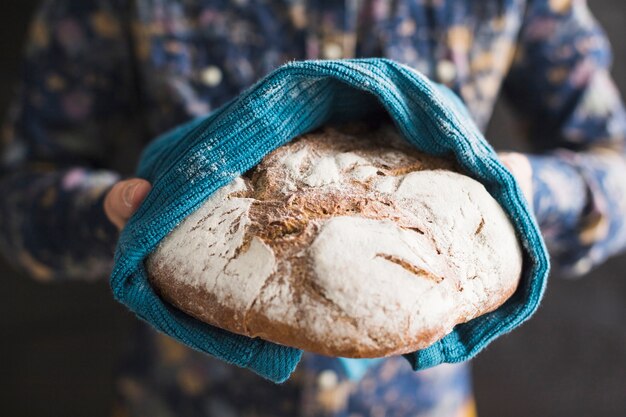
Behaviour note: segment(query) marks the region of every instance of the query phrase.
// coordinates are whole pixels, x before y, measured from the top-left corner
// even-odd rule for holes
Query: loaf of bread
[[[332,356],[365,358],[407,353],[427,347],[450,332],[453,327],[499,307],[515,291],[521,275],[522,257],[516,234],[504,211],[480,183],[461,173],[455,162],[422,154],[406,143],[390,125],[375,130],[358,124],[339,127],[329,127],[302,136],[266,156],[260,164],[216,192],[200,208],[179,224],[159,245],[146,261],[149,279],[162,298],[193,317],[232,332]]]

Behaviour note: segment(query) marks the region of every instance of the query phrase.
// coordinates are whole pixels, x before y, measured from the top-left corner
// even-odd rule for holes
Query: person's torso
[[[436,81],[447,85],[462,98],[479,126],[485,127],[490,117],[502,82],[511,63],[526,4],[524,0],[426,0],[347,0],[343,1],[261,0],[134,0],[131,12],[133,59],[136,69],[140,106],[147,140],[182,122],[215,110],[280,65],[292,60],[386,57],[411,66]],[[357,380],[348,377],[339,360],[306,353],[291,380],[282,385],[274,385],[252,374],[192,351],[146,328],[136,334],[141,341],[123,370],[117,390],[130,415],[140,415],[158,410],[159,416],[168,414],[231,416],[245,415],[302,416],[444,416],[473,414],[468,370],[466,365],[446,365],[416,373],[402,357],[389,358],[368,369],[363,377]]]
[[[464,101],[478,125],[484,128],[490,118],[501,84],[513,58],[516,40],[524,15],[526,0],[427,0],[423,1],[409,0],[275,0],[267,1],[245,0],[203,0],[191,1],[169,0],[135,0],[131,15],[134,60],[136,64],[141,104],[151,136],[155,135],[187,119],[212,111],[282,64],[292,60],[386,57],[411,66],[436,81],[451,87]]]

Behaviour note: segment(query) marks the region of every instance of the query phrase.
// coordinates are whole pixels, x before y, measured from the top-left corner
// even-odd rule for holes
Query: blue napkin
[[[483,137],[459,99],[448,89],[432,82],[411,68],[387,59],[375,58],[333,61],[303,61],[289,63],[275,70],[243,93],[209,115],[192,121],[160,136],[144,150],[136,175],[151,181],[153,188],[140,208],[122,231],[115,253],[115,263],[110,282],[114,297],[152,326],[191,347],[236,365],[247,368],[274,382],[284,382],[294,370],[301,356],[300,350],[230,333],[198,321],[161,300],[149,285],[143,261],[175,226],[194,211],[218,189],[260,162],[265,155],[299,135],[328,123],[366,119],[387,113],[409,143],[421,151],[434,155],[454,157],[466,172],[484,185],[509,215],[523,243],[525,266],[521,283],[515,294],[497,310],[455,327],[452,332],[430,347],[405,356],[416,371],[446,362],[458,362],[470,359],[496,337],[513,329],[534,314],[543,294],[549,270],[548,256],[538,228],[518,186],[510,172],[500,163],[495,152]]]

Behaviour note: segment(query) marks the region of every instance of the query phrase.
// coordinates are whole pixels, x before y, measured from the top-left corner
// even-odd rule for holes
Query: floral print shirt
[[[277,67],[290,60],[384,56],[407,64],[455,90],[481,128],[487,126],[498,94],[506,95],[534,152],[528,155],[533,170],[534,210],[556,266],[563,273],[579,276],[626,247],[626,164],[624,149],[626,112],[610,76],[611,52],[607,38],[583,0],[92,0],[49,0],[42,2],[31,25],[25,52],[21,83],[4,123],[0,145],[0,249],[11,263],[41,281],[105,278],[110,271],[117,232],[105,217],[102,206],[104,195],[116,180],[131,175],[141,149],[159,133],[215,109]],[[273,385],[248,372],[187,349],[138,321],[135,346],[119,367],[115,416],[469,416],[474,414],[467,364],[445,365],[415,373],[401,357],[385,359],[368,368],[360,378],[351,377],[338,360],[306,353],[295,375],[284,385]]]

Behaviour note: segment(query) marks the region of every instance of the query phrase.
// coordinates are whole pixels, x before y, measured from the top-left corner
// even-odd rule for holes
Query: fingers
[[[111,222],[121,231],[130,218],[139,207],[152,187],[148,181],[137,178],[117,182],[109,191],[104,201],[104,209],[105,213]]]
[[[501,161],[511,172],[515,177],[523,193],[532,208],[533,201],[532,168],[532,167],[527,157],[521,153],[513,152],[499,153]]]

